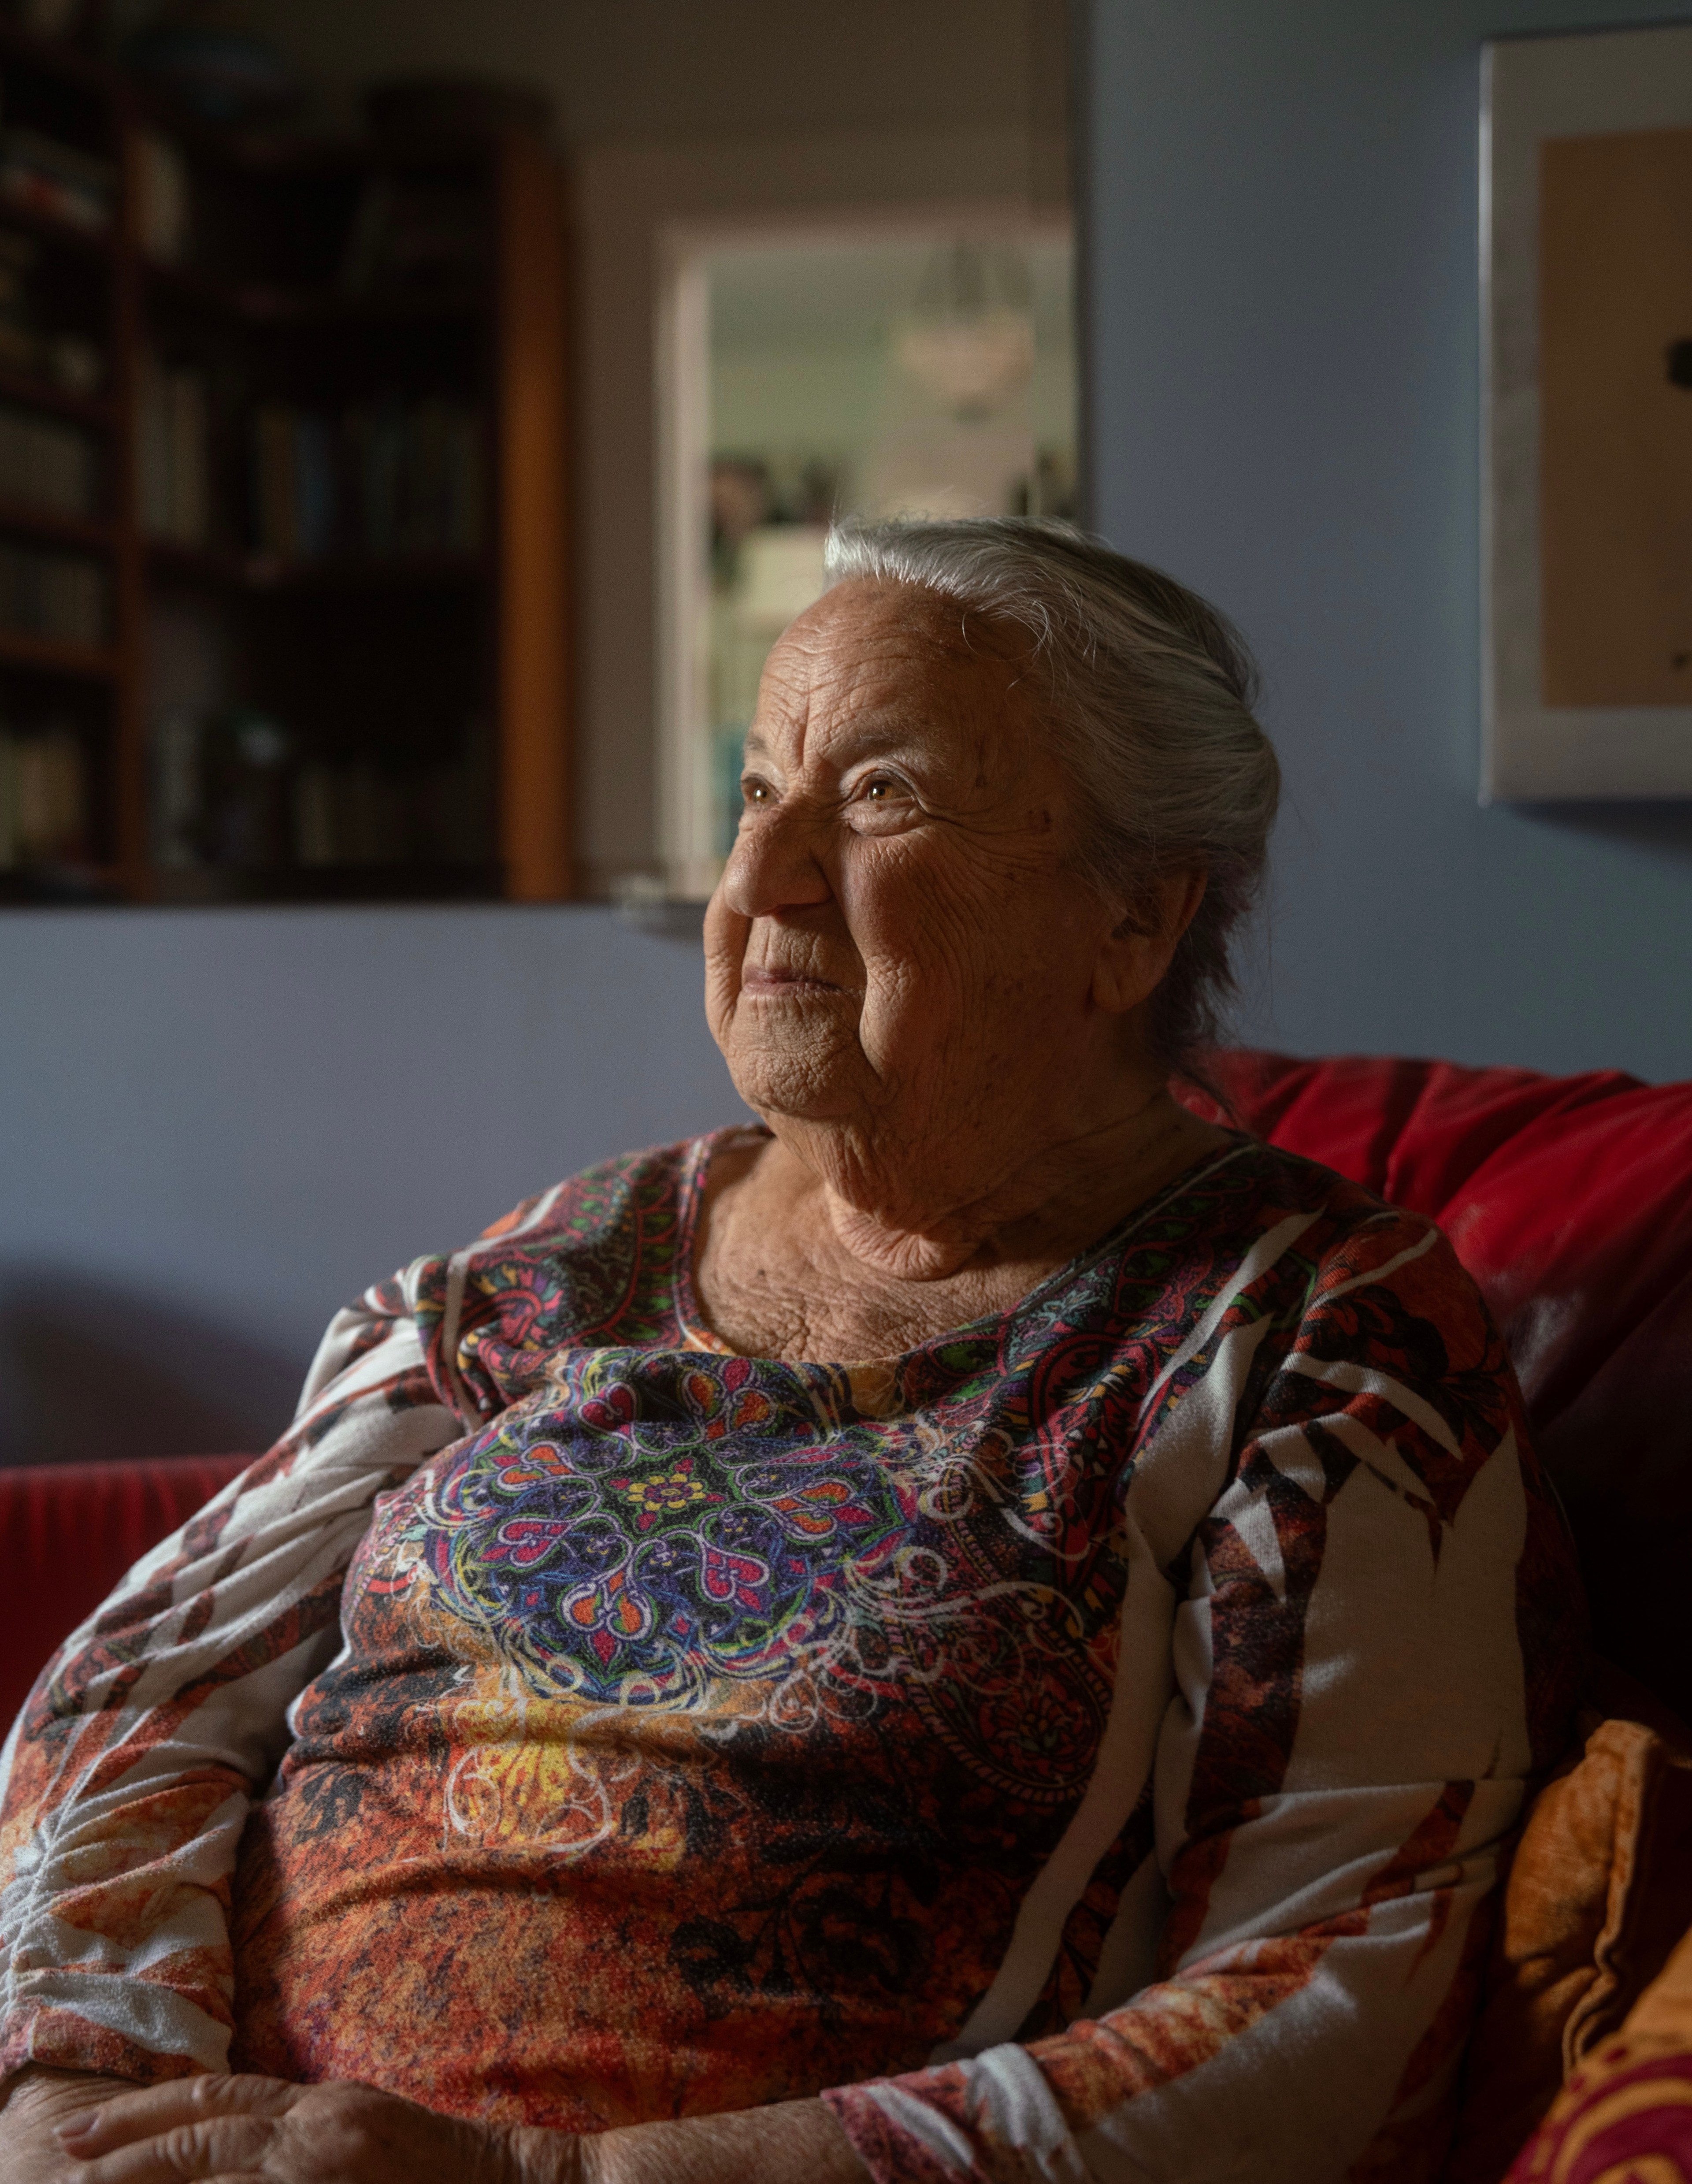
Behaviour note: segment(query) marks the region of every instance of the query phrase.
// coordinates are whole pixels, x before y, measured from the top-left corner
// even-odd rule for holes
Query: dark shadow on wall
[[[1692,866],[1692,800],[1678,799],[1648,801],[1627,800],[1611,802],[1520,803],[1509,807],[1549,826],[1592,835],[1644,852],[1658,861],[1676,866]]]
[[[206,1320],[161,1306],[141,1294],[47,1267],[0,1268],[0,1466],[263,1451],[276,1439],[292,1413],[303,1374],[302,1361],[282,1357]]]

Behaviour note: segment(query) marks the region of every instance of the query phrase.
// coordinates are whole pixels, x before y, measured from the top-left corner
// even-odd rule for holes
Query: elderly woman
[[[832,588],[773,651],[746,754],[743,819],[707,924],[709,1015],[738,1089],[763,1123],[611,1162],[550,1190],[453,1256],[421,1259],[334,1321],[288,1436],[138,1569],[52,1664],[13,1738],[3,1829],[7,2184],[258,2179],[294,2184],[831,2184],[831,2180],[1413,2180],[1437,2170],[1500,1847],[1567,1709],[1571,1564],[1528,1451],[1501,1343],[1439,1232],[1317,1167],[1197,1118],[1169,1092],[1227,979],[1228,936],[1258,878],[1277,785],[1237,639],[1177,583],[1058,526],[987,521],[853,529],[834,538]]]

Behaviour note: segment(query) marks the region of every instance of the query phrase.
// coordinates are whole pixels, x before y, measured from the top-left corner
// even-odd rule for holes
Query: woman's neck
[[[781,1180],[800,1198],[813,1194],[840,1251],[867,1273],[904,1282],[936,1282],[969,1271],[1016,1267],[1043,1271],[1061,1266],[1227,1138],[1180,1106],[1163,1085],[1153,1085],[1138,1104],[1081,1134],[1043,1145],[975,1190],[946,1188],[942,1164],[915,1164],[908,1176],[880,1163],[871,1191],[854,1161],[813,1167],[789,1153],[800,1174]]]
[[[809,1124],[798,1134],[775,1117],[774,1139],[749,1177],[744,1212],[756,1211],[778,1230],[796,1223],[843,1267],[879,1282],[934,1283],[966,1273],[1019,1268],[1035,1279],[1066,1262],[1200,1157],[1227,1142],[1225,1134],[1194,1117],[1155,1081],[1111,1117],[971,1175],[966,1148],[929,1146],[907,1161],[882,1144],[868,1151],[843,1133],[837,1138]]]
[[[706,1178],[693,1235],[693,1290],[708,1326],[742,1355],[822,1360],[886,1358],[1015,1306],[1187,1169],[1227,1144],[1226,1134],[1188,1115],[1160,1089],[1139,1108],[1082,1137],[1048,1145],[973,1195],[955,1190],[949,1204],[927,1176],[924,1197],[914,1189],[902,1209],[884,1168],[871,1201],[847,1195],[826,1173],[777,1139],[745,1138],[719,1146]]]

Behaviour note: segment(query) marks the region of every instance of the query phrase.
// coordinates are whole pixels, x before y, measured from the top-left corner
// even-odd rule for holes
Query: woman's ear
[[[1207,883],[1205,872],[1196,869],[1169,875],[1153,889],[1138,914],[1124,917],[1101,944],[1094,968],[1092,992],[1095,1004],[1109,1013],[1127,1014],[1146,1000],[1165,975],[1176,948],[1201,904]]]

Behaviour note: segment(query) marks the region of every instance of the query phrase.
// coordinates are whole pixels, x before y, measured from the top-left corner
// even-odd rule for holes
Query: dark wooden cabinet
[[[565,260],[561,178],[543,142],[526,132],[321,142],[233,138],[151,112],[119,75],[63,47],[0,31],[0,899],[197,901],[565,897],[570,894]]]

